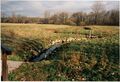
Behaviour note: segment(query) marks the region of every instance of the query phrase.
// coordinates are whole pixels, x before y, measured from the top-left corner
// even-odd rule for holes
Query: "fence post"
[[[8,81],[8,72],[7,59],[7,55],[11,55],[12,54],[12,50],[8,48],[4,45],[1,45],[2,57],[2,79],[1,77],[2,81]]]
[[[4,54],[2,56],[2,79],[3,81],[7,81],[8,79],[8,71],[7,60],[7,56],[8,55]]]

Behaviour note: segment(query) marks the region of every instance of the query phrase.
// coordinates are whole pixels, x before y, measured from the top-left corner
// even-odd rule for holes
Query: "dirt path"
[[[19,61],[12,61],[8,60],[7,62],[8,66],[8,73],[9,73],[16,69],[23,63],[25,62]]]

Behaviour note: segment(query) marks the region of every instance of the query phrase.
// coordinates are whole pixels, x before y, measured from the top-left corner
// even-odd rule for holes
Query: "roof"
[[[12,53],[12,49],[11,49],[4,45],[1,45],[1,48],[2,54],[11,55]]]

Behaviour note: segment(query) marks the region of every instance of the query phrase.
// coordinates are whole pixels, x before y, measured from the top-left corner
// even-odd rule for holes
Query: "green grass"
[[[103,43],[102,39],[101,41],[96,40],[95,42],[94,40],[92,41],[83,42],[85,41],[78,42],[74,42],[69,44],[64,45],[60,48],[56,50],[56,53],[52,53],[52,55],[46,60],[36,63],[28,63],[21,66],[20,68],[13,72],[13,73],[17,73],[16,74],[15,80],[22,80],[23,77],[26,78],[23,80],[40,80],[59,81],[69,81],[74,79],[75,80],[93,80],[91,81],[102,80],[104,81],[109,80],[115,80],[115,81],[119,80],[119,70],[118,64],[119,54],[118,52],[119,48],[120,47],[113,42],[113,43],[110,42],[111,45],[107,45],[109,44],[107,41]],[[44,78],[42,77],[36,78],[43,73],[44,73],[43,76],[45,76]],[[34,76],[37,72],[38,76]],[[28,78],[28,74],[29,76],[31,78]],[[23,73],[23,76],[20,75]],[[37,70],[32,70],[35,69]],[[112,51],[111,49],[112,47]]]
[[[17,76],[13,73],[9,73],[8,78],[10,81],[15,81],[15,76]]]
[[[62,45],[58,50],[57,48],[55,53],[54,51],[47,59],[40,62],[27,63],[23,64],[17,69],[9,74],[9,80],[15,80],[19,81],[24,80],[29,81],[27,80],[34,81],[32,80],[39,81],[47,81],[45,80],[54,81],[69,81],[73,80],[77,81],[85,80],[98,81],[102,80],[103,81],[118,81],[120,76],[119,71],[119,28],[116,26],[91,26],[92,28],[92,35],[99,36],[103,37],[101,38],[89,39],[80,41],[76,41],[66,44]],[[51,40],[52,41],[53,41],[57,39],[63,39],[71,37],[75,37],[80,38],[85,37],[85,34],[90,34],[80,26],[75,26],[59,25],[55,25],[35,24],[2,24],[1,32],[2,36],[2,43],[4,43],[13,48],[15,52],[17,55],[12,56],[8,57],[8,59],[13,60],[17,60],[26,59],[31,54],[30,49],[38,48],[42,48],[37,46],[34,44],[41,45],[42,43],[43,49],[48,48]],[[4,39],[12,39],[12,41],[10,40],[3,40]],[[26,42],[29,47],[26,47]],[[19,52],[21,56],[18,55],[18,51]],[[22,49],[21,48],[26,48],[24,49],[26,50]],[[19,44],[16,42],[20,42]],[[21,49],[20,50],[20,51],[17,50]],[[32,43],[32,48],[31,46]]]
[[[9,60],[18,61],[22,61],[23,60],[20,56],[16,55],[11,55],[7,56],[8,61]]]

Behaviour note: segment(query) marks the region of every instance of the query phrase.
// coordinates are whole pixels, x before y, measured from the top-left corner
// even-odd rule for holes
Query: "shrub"
[[[80,21],[80,26],[85,26],[86,24],[86,23],[82,21],[81,23]]]

